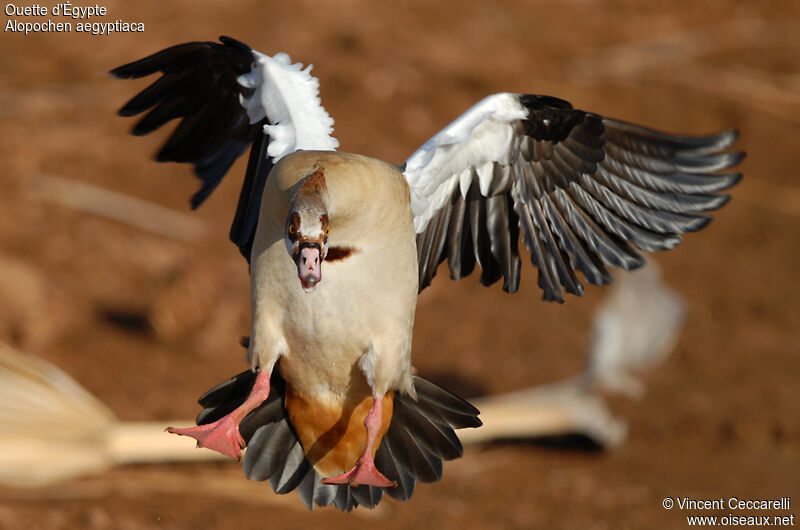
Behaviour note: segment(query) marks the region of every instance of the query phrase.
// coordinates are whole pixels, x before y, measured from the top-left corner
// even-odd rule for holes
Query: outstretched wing
[[[579,296],[584,290],[574,271],[579,270],[588,282],[601,285],[612,280],[604,265],[614,265],[628,270],[641,266],[645,260],[630,244],[647,251],[674,248],[681,240],[681,233],[699,230],[712,219],[706,212],[721,207],[729,196],[716,193],[737,183],[741,174],[720,172],[737,164],[745,154],[726,151],[738,136],[733,130],[706,137],[675,136],[575,109],[566,101],[546,96],[500,93],[485,98],[418,149],[406,162],[403,170],[410,187],[419,259],[420,291],[430,283],[439,264],[447,258],[451,277],[456,280],[471,273],[476,263],[482,268],[481,283],[488,286],[503,277],[506,292],[518,290],[520,270],[518,243],[520,233],[540,274],[538,281],[546,300],[563,301],[562,288]]]
[[[161,72],[162,76],[130,100],[118,113],[125,117],[147,112],[131,131],[136,136],[152,132],[173,119],[182,120],[156,156],[156,160],[191,163],[202,185],[190,200],[193,208],[199,206],[217,186],[235,160],[252,144],[247,171],[230,235],[248,260],[257,223],[261,196],[269,171],[278,159],[298,149],[333,150],[339,143],[331,137],[333,121],[321,105],[318,95],[319,83],[300,63],[292,64],[287,54],[268,57],[233,39],[221,36],[221,44],[213,42],[194,42],[177,45],[112,70],[111,74],[119,78],[137,78]]]

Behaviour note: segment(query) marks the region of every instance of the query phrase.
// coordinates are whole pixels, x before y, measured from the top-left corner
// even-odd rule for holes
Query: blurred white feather
[[[8,346],[0,344],[0,451],[0,482],[15,485],[34,485],[74,475],[104,469],[107,465],[101,451],[91,450],[101,445],[106,431],[115,420],[112,412],[87,392],[66,374],[43,360],[18,353]]]
[[[647,266],[633,272],[615,276],[617,283],[594,316],[588,367],[585,375],[589,383],[597,385],[605,390],[622,393],[632,397],[642,397],[644,386],[634,377],[635,373],[649,369],[661,363],[672,351],[687,313],[686,305],[680,296],[662,283],[660,269],[651,257]]]
[[[129,463],[147,463],[168,461],[217,459],[217,454],[210,451],[192,451],[193,443],[166,434],[162,423],[121,423],[108,408],[57,367],[39,358],[18,352],[6,344],[0,343],[0,484],[21,487],[36,486],[79,475],[101,472],[114,465]]]
[[[619,274],[593,318],[593,333],[589,349],[586,372],[559,382],[505,394],[472,400],[479,409],[484,426],[480,429],[459,431],[459,435],[466,444],[505,438],[524,438],[578,434],[585,436],[602,448],[613,447],[623,442],[627,434],[627,423],[612,414],[602,397],[602,391],[618,392],[633,398],[641,397],[645,388],[634,374],[656,367],[665,359],[677,341],[686,313],[686,306],[678,294],[662,283],[659,269],[651,257],[647,266],[632,272]]]

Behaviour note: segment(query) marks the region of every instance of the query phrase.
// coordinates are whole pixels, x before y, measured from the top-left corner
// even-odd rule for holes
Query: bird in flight
[[[251,336],[245,341],[250,368],[202,395],[196,427],[170,428],[170,432],[195,438],[198,444],[238,459],[246,446],[242,467],[249,479],[268,480],[277,494],[297,490],[308,507],[333,505],[342,510],[376,506],[385,493],[400,501],[410,498],[416,483],[440,480],[443,462],[463,453],[455,429],[479,426],[478,411],[466,401],[412,372],[411,347],[417,296],[431,281],[444,260],[454,281],[480,268],[480,283],[490,286],[502,279],[505,292],[518,290],[521,270],[519,239],[527,246],[545,300],[563,302],[564,293],[583,294],[578,272],[591,284],[610,283],[609,265],[629,270],[645,264],[640,252],[674,248],[684,233],[702,229],[729,197],[718,192],[734,185],[742,175],[727,170],[741,161],[743,153],[729,150],[738,135],[733,131],[694,137],[672,135],[573,108],[568,102],[551,96],[499,93],[485,97],[415,151],[402,165],[338,151],[330,117],[319,101],[319,81],[285,54],[267,56],[232,38],[221,37],[219,42],[193,42],[174,46],[110,71],[117,78],[137,78],[161,72],[161,76],[122,107],[121,116],[145,114],[132,129],[135,136],[150,133],[173,119],[181,119],[155,159],[192,164],[201,185],[190,201],[197,208],[221,181],[235,160],[249,148],[249,160],[230,236],[249,263],[251,282]]]

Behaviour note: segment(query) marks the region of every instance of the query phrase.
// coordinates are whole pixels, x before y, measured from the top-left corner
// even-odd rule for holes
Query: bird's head
[[[308,293],[314,291],[317,285],[322,279],[322,263],[326,257],[328,248],[327,243],[330,231],[324,189],[304,184],[298,191],[292,201],[286,223],[285,234],[285,243],[289,253],[296,265],[299,280],[304,291]]]

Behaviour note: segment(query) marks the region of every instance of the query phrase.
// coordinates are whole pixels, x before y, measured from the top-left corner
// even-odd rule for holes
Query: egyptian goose
[[[481,266],[481,284],[490,285],[502,278],[504,291],[516,292],[520,279],[519,236],[529,248],[545,300],[563,301],[563,290],[578,295],[584,291],[576,270],[591,284],[605,284],[611,280],[606,264],[633,270],[645,262],[630,244],[647,251],[672,248],[680,242],[682,233],[701,229],[728,197],[718,192],[737,183],[740,174],[719,172],[739,163],[744,153],[727,151],[737,136],[732,130],[705,137],[674,136],[573,108],[567,101],[547,96],[501,93],[486,97],[423,145],[400,167],[364,156],[336,152],[331,119],[319,102],[318,80],[284,54],[268,57],[233,39],[222,37],[220,42],[195,42],[174,46],[111,71],[117,78],[136,78],[159,72],[164,74],[121,108],[121,116],[148,112],[136,125],[132,134],[145,135],[177,117],[182,121],[157,155],[157,161],[191,162],[202,185],[190,203],[196,208],[218,184],[236,158],[252,145],[244,183],[230,236],[250,263],[252,323],[247,353],[251,368],[204,394],[197,427],[168,430],[193,437],[202,445],[238,459],[245,446],[244,470],[249,479],[268,480],[278,494],[298,488],[304,503],[349,510],[358,505],[374,507],[385,492],[398,500],[410,498],[415,482],[439,480],[443,460],[460,456],[462,449],[454,429],[481,425],[473,406],[411,372],[411,341],[417,293],[430,283],[439,264],[447,259],[451,278],[457,280]]]

